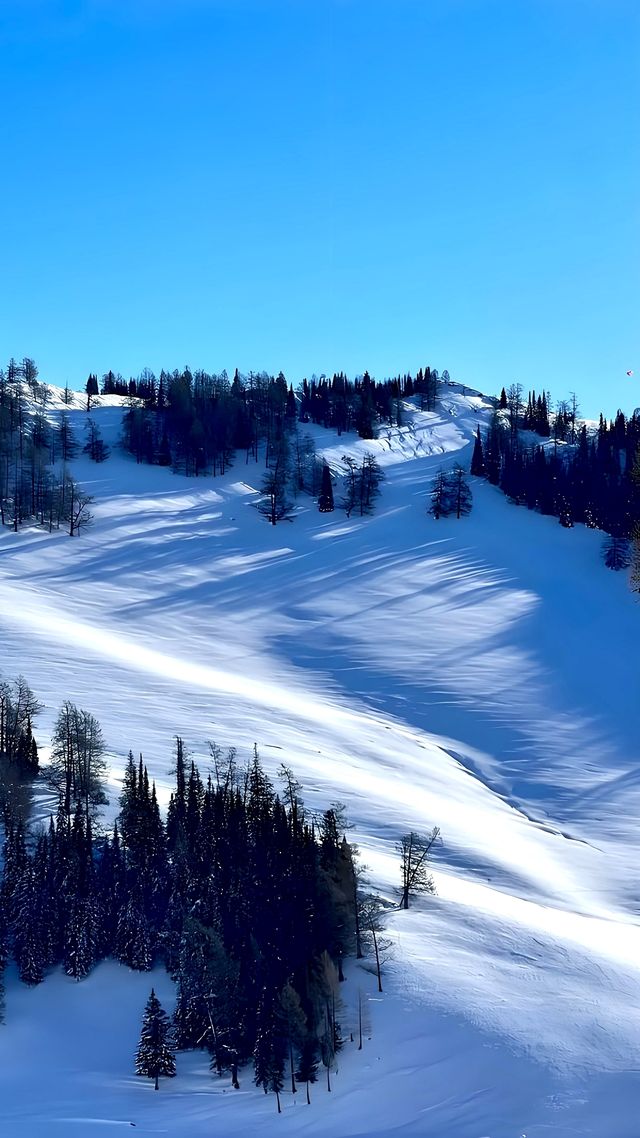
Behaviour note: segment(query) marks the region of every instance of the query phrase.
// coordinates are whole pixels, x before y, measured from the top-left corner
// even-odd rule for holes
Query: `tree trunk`
[[[377,937],[375,928],[372,926],[371,930],[373,939],[374,948],[376,963],[376,967],[378,986],[378,990],[381,994],[383,990],[381,978],[381,970]]]

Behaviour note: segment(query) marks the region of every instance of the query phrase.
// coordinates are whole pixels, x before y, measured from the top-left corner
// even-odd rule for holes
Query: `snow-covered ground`
[[[310,1108],[285,1093],[283,1114],[244,1077],[240,1093],[208,1074],[205,1055],[179,1055],[177,1077],[158,1092],[131,1072],[141,1015],[152,981],[170,1008],[172,983],[161,973],[140,976],[107,962],[80,985],[57,974],[32,991],[9,979],[6,1024],[0,1031],[0,1125],[11,1136],[107,1135],[136,1124],[137,1133],[184,1135],[278,1133],[446,1138],[637,1138],[640,1133],[640,776],[639,758],[640,612],[624,577],[601,567],[600,535],[515,508],[487,483],[473,483],[474,509],[469,518],[432,520],[426,513],[430,478],[441,464],[469,460],[472,436],[489,405],[451,388],[434,414],[406,409],[405,426],[382,430],[374,443],[314,430],[318,445],[336,467],[344,453],[373,452],[387,473],[375,514],[367,519],[321,514],[303,497],[295,521],[271,527],[253,508],[264,468],[239,461],[224,479],[188,480],[114,454],[103,466],[78,459],[75,472],[95,499],[95,526],[77,539],[34,532],[0,534],[0,666],[8,677],[22,671],[46,706],[37,734],[45,740],[62,700],[69,698],[98,717],[112,751],[114,793],[129,749],[142,753],[166,801],[175,734],[181,734],[206,771],[209,739],[248,755],[255,741],[271,773],[285,760],[303,784],[309,807],[344,800],[373,883],[391,899],[398,883],[397,839],[409,829],[443,831],[435,862],[437,895],[389,918],[395,945],[381,998],[369,973],[353,965],[344,988],[343,1028],[349,1030],[359,985],[370,999],[371,1038],[361,1052],[347,1042],[331,1094],[318,1085]],[[115,442],[122,413],[116,398],[92,413],[109,442]],[[86,411],[68,409],[80,436]]]

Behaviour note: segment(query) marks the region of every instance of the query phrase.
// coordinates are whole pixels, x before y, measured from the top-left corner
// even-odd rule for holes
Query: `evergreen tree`
[[[484,455],[480,433],[479,425],[477,428],[470,470],[471,476],[482,476],[485,472]]]
[[[319,512],[332,512],[334,509],[334,501],[332,480],[330,468],[326,462],[322,467],[322,481],[319,499]]]
[[[86,976],[95,962],[99,937],[99,925],[94,884],[93,847],[90,820],[86,818],[82,804],[78,803],[68,841],[65,873],[61,891],[64,903],[63,964],[66,973],[78,980]]]
[[[90,374],[86,382],[85,390],[87,397],[87,411],[90,411],[93,402],[99,393],[99,389],[97,375]]]
[[[472,494],[467,482],[464,470],[459,464],[456,464],[447,479],[449,488],[449,499],[451,506],[451,511],[458,519],[469,514],[472,506]]]
[[[280,1094],[284,1081],[283,1077],[287,1045],[286,1028],[279,1000],[272,990],[265,988],[262,993],[258,1008],[256,1041],[254,1051],[254,1081],[257,1086],[263,1086],[265,1094],[272,1090],[276,1095],[278,1113],[281,1113]]]
[[[95,812],[97,806],[106,802],[103,784],[107,766],[104,756],[105,746],[101,728],[94,716],[66,700],[59,713],[54,729],[50,764],[47,770],[49,781],[58,791],[65,813],[69,818],[76,803],[82,802],[87,819]]]
[[[126,889],[125,882],[125,865],[118,826],[116,821],[112,836],[103,839],[99,852],[96,868],[96,893],[100,917],[100,926],[97,947],[97,954],[106,956],[115,955],[115,948],[119,916],[124,903]]]
[[[289,475],[288,468],[288,457],[286,445],[283,437],[278,447],[275,462],[272,468],[268,469],[263,479],[261,489],[263,498],[258,504],[258,510],[273,525],[282,520],[292,520],[293,504],[288,496],[287,488]]]
[[[317,1039],[313,1033],[309,1032],[304,1037],[300,1050],[298,1066],[296,1073],[296,1078],[301,1082],[305,1083],[306,1087],[306,1100],[308,1105],[310,1105],[310,1084],[315,1083],[317,1079],[319,1045]]]
[[[447,516],[450,511],[450,496],[449,487],[445,473],[442,471],[438,471],[434,479],[431,494],[431,503],[429,509],[429,513],[437,520],[443,516]]]
[[[604,541],[603,556],[605,564],[608,568],[618,571],[627,568],[632,562],[632,553],[630,542],[626,539],[614,536],[610,536]]]
[[[152,940],[148,921],[145,913],[141,886],[138,882],[131,893],[125,907],[121,912],[116,933],[115,954],[118,959],[133,969],[141,971],[149,971],[153,962]]]
[[[87,433],[87,440],[82,452],[88,454],[92,461],[100,463],[106,460],[109,455],[109,449],[102,437],[99,428],[93,419],[87,419],[85,426]]]
[[[39,984],[43,980],[45,949],[43,938],[41,898],[32,862],[30,860],[25,867],[16,900],[17,916],[14,932],[14,953],[20,977],[23,982],[29,985]]]
[[[306,1027],[306,1017],[302,1007],[299,995],[289,982],[283,988],[280,994],[280,1006],[282,1019],[285,1030],[288,1050],[289,1066],[292,1093],[296,1094],[294,1054],[299,1056],[307,1034]]]
[[[174,1077],[176,1073],[175,1057],[172,1049],[170,1021],[152,988],[144,1013],[139,1044],[136,1056],[136,1074],[155,1080],[155,1090],[159,1090],[159,1077]]]

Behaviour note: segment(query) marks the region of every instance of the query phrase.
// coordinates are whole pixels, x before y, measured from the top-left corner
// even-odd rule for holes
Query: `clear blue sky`
[[[561,398],[574,389],[586,414],[640,406],[640,4],[635,0],[0,0],[0,218],[0,354],[35,357],[43,379],[80,387],[90,371],[138,374],[144,366],[283,371],[289,380],[339,369],[385,376],[428,364],[490,392],[515,381]]]

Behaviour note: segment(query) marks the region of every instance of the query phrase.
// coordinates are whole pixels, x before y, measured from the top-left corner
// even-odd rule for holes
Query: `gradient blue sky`
[[[283,371],[290,380],[343,368],[350,376],[367,369],[379,378],[428,363],[490,393],[514,381],[563,397],[576,390],[585,414],[640,406],[640,5],[634,0],[101,0],[0,0],[0,140],[2,145],[0,329],[1,357],[33,355],[45,380],[81,387],[90,371],[138,374],[144,366]]]

